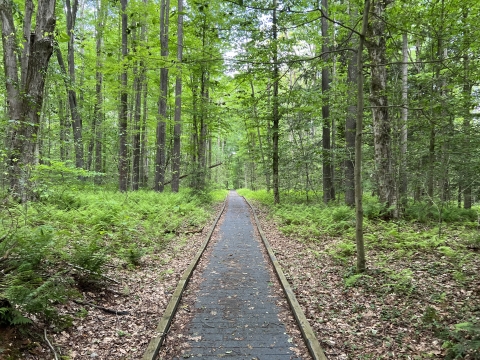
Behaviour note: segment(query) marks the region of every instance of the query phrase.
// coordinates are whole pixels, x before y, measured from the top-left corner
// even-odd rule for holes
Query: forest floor
[[[454,344],[447,341],[457,337],[464,341],[472,340],[470,336],[461,333],[461,326],[474,318],[480,319],[480,280],[477,275],[480,271],[480,257],[477,249],[472,249],[475,255],[462,269],[458,269],[459,259],[437,251],[418,250],[411,256],[395,256],[395,251],[388,251],[377,248],[367,252],[367,273],[363,276],[355,275],[355,256],[350,256],[347,261],[331,256],[331,249],[340,241],[336,237],[323,237],[321,242],[303,242],[284,235],[273,217],[264,209],[258,213],[262,226],[288,279],[292,286],[301,305],[317,335],[328,359],[445,359],[447,352],[446,348]],[[469,359],[480,359],[480,354],[471,351],[458,358]]]
[[[324,237],[321,242],[308,242],[285,236],[279,229],[279,223],[261,206],[258,214],[267,237],[329,359],[444,359],[446,354],[445,341],[461,334],[461,325],[480,315],[480,279],[474,275],[480,273],[480,257],[474,249],[475,257],[468,262],[468,268],[458,269],[459,260],[450,254],[420,249],[408,257],[394,256],[394,252],[375,248],[368,251],[368,273],[362,277],[353,273],[355,257],[351,253],[347,260],[334,257],[329,251],[340,239]],[[161,253],[144,256],[140,266],[132,269],[121,263],[110,264],[107,276],[118,280],[100,288],[87,288],[83,289],[84,303],[70,302],[60,307],[60,314],[73,316],[71,326],[62,330],[47,327],[46,334],[59,359],[140,359],[175,288],[178,280],[203,241],[211,224],[207,224],[201,233],[178,237],[171,241]],[[39,336],[26,336],[10,329],[0,330],[0,359],[53,359],[52,352],[45,339],[42,324],[37,323]],[[87,303],[118,311],[129,311],[128,315],[114,315]],[[462,357],[466,359],[479,359],[478,354],[473,353]],[[450,335],[443,335],[450,330]]]

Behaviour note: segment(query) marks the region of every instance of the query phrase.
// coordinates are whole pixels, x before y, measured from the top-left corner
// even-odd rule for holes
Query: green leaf
[[[461,323],[455,325],[456,330],[463,330],[471,328],[472,324],[471,322],[465,322]]]
[[[62,32],[57,35],[56,40],[61,43],[68,42],[70,40],[70,36],[65,32]]]

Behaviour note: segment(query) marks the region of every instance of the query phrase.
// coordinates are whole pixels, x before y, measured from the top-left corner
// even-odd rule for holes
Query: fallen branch
[[[201,227],[203,228],[187,231],[183,232],[184,236],[185,235],[197,233],[201,233],[204,229],[204,227]]]
[[[94,304],[93,303],[74,299],[73,301],[78,304],[81,305],[88,305],[106,312],[109,313],[117,315],[128,315],[131,313],[130,312],[125,310],[123,311],[119,311],[107,308]]]
[[[116,280],[111,278],[97,272],[94,272],[90,270],[84,268],[74,264],[68,263],[66,264],[78,270],[84,271],[91,274],[97,275],[108,280],[117,284],[119,284],[121,283]]]
[[[48,339],[47,334],[46,328],[44,328],[44,338],[46,341],[49,347],[52,351],[54,355],[55,360],[58,360],[58,357],[54,347],[53,346]]]

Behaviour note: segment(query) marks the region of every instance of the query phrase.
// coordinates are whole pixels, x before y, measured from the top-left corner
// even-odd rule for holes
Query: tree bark
[[[140,143],[141,137],[140,128],[141,112],[141,108],[142,77],[142,68],[143,64],[141,61],[134,71],[134,94],[135,98],[134,105],[133,128],[132,145],[132,155],[133,159],[132,166],[132,190],[136,191],[139,189],[140,171]]]
[[[168,36],[169,18],[170,0],[161,0],[160,11],[160,36],[161,56],[164,62],[164,66],[160,69],[160,95],[158,103],[157,128],[156,139],[156,155],[155,170],[154,191],[163,191],[164,189],[166,162],[166,126],[167,108],[168,86],[168,73],[167,60],[169,52],[168,47]]]
[[[53,51],[53,36],[55,25],[55,0],[38,0],[35,31],[33,33],[23,34],[26,40],[23,45],[28,47],[18,59],[16,54],[20,53],[15,40],[17,34],[13,17],[12,1],[0,0],[0,17],[2,24],[2,37],[4,60],[4,67],[6,83],[8,113],[12,126],[9,130],[10,136],[7,163],[9,170],[7,176],[11,193],[17,200],[24,201],[28,200],[28,180],[30,169],[35,163],[35,149],[43,100],[45,81],[49,61]],[[31,1],[27,0],[23,29],[31,29],[31,15],[33,11]],[[18,85],[18,75],[19,67],[22,81],[20,89]]]
[[[95,80],[96,78],[95,91],[96,95],[95,99],[94,112],[93,116],[95,120],[95,128],[93,129],[95,138],[95,145],[94,168],[95,172],[99,173],[103,173],[103,124],[104,120],[103,103],[103,93],[102,89],[103,85],[102,59],[103,32],[104,30],[106,15],[106,8],[104,0],[97,0],[97,10],[98,8],[97,16],[98,18],[96,26],[96,71]],[[101,183],[101,176],[96,176],[94,181],[97,184]]]
[[[364,97],[363,86],[364,82],[363,71],[363,51],[367,29],[370,6],[370,0],[365,0],[364,11],[363,15],[362,28],[359,41],[357,63],[358,76],[357,87],[357,113],[356,130],[355,153],[355,190],[356,234],[357,266],[357,273],[363,273],[366,269],[366,261],[363,234],[363,190],[361,173],[362,169],[362,148],[363,126]]]
[[[75,159],[75,164],[77,168],[84,168],[84,154],[82,134],[82,122],[81,115],[78,109],[77,98],[77,94],[75,88],[75,61],[74,52],[75,30],[76,17],[78,8],[78,0],[73,0],[73,6],[69,0],[65,1],[66,8],[67,30],[70,37],[68,44],[68,53],[67,57],[68,69],[68,79],[66,79],[66,84],[70,109],[71,113],[73,133],[74,137]],[[57,56],[61,55],[59,48],[57,51]]]
[[[171,186],[172,192],[179,192],[180,168],[181,142],[181,117],[182,95],[182,73],[183,43],[183,0],[178,0],[178,4],[177,9],[178,13],[177,36],[177,60],[178,72],[176,77],[175,92],[175,106],[173,144],[172,159],[172,181]]]
[[[400,160],[399,179],[400,183],[399,188],[399,198],[403,208],[405,208],[407,201],[407,150],[408,128],[408,37],[407,33],[403,33],[402,38],[402,53],[403,57],[402,64],[402,104],[401,113],[400,136]]]
[[[370,38],[366,43],[371,61],[370,67],[371,71],[370,101],[372,108],[374,135],[374,151],[375,155],[377,188],[380,202],[385,206],[387,217],[395,216],[396,212],[389,209],[396,207],[396,192],[392,167],[391,144],[391,127],[388,109],[388,104],[386,83],[387,79],[386,65],[386,28],[385,21],[383,17],[387,6],[392,0],[379,0],[372,4],[373,17],[368,26],[368,34]]]
[[[253,111],[256,122],[256,127],[259,146],[262,164],[263,169],[266,183],[267,191],[268,193],[270,190],[270,177],[265,157],[262,138],[260,132],[259,118],[258,114],[256,101],[255,96],[255,92],[253,82],[254,81],[250,80],[251,92],[252,99],[253,103]]]
[[[464,47],[465,54],[463,58],[463,73],[464,81],[462,98],[463,96],[463,116],[464,120],[463,122],[464,134],[466,141],[465,145],[467,154],[473,153],[471,146],[471,137],[472,139],[471,130],[471,118],[472,116],[470,112],[472,108],[471,96],[473,85],[470,79],[470,58],[467,51],[470,47],[470,42],[467,29],[464,33],[463,47]],[[466,163],[463,167],[463,187],[464,209],[472,209],[472,181],[474,177],[472,173],[470,162],[468,157],[466,157]],[[469,8],[463,8],[463,13],[462,20],[465,27],[469,12]]]
[[[329,49],[328,26],[328,21],[325,17],[328,16],[328,0],[322,0],[322,12],[325,16],[322,16],[321,24],[322,34],[322,58],[323,62],[322,73],[322,92],[323,96],[322,103],[322,117],[323,121],[322,134],[323,162],[323,168],[322,172],[323,176],[323,200],[325,204],[335,199],[335,192],[333,178],[333,169],[331,135],[331,130],[330,107],[328,103],[328,93],[330,89],[330,85],[329,74],[330,70],[328,65],[329,57],[328,53]]]
[[[274,204],[280,204],[279,179],[279,122],[280,118],[279,109],[279,101],[278,97],[279,89],[279,76],[278,53],[278,48],[277,39],[278,41],[277,24],[278,20],[277,15],[277,0],[273,0],[273,22],[272,26],[273,48],[273,91],[272,132],[272,172],[273,182]]]
[[[128,83],[127,72],[127,67],[125,63],[121,78],[120,110],[119,113],[119,191],[127,191],[128,185],[128,161],[127,138],[128,116],[127,118],[128,106],[128,96],[127,87]],[[126,63],[128,53],[127,32],[128,20],[126,10],[128,0],[121,0],[121,21],[122,29],[121,27],[122,47],[122,60]]]
[[[345,165],[345,204],[352,207],[355,205],[355,178],[354,174],[355,160],[355,137],[356,125],[357,105],[352,100],[347,108],[347,113],[345,127],[346,156]],[[347,79],[349,99],[355,99],[356,91],[355,87],[358,81],[358,67],[357,69],[358,55],[355,51],[348,54]]]
[[[148,184],[148,168],[149,164],[148,149],[148,134],[147,130],[148,108],[148,86],[147,79],[146,77],[143,86],[143,111],[141,129],[142,136],[141,145],[141,156],[140,179],[141,187],[146,188]]]

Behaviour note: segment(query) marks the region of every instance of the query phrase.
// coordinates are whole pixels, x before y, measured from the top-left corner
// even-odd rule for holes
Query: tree
[[[123,70],[121,76],[120,110],[119,111],[119,187],[120,191],[127,191],[128,185],[128,162],[127,139],[127,135],[128,119],[127,115],[128,109],[128,93],[127,89],[128,81],[127,68],[128,44],[127,35],[128,19],[126,11],[128,0],[121,0],[121,27],[122,49]]]
[[[330,87],[329,74],[330,70],[328,65],[329,57],[328,53],[329,49],[328,21],[326,17],[328,16],[328,0],[322,0],[322,14],[323,14],[321,22],[322,34],[322,58],[323,62],[322,73],[322,92],[323,96],[322,113],[323,122],[322,133],[323,159],[323,199],[325,203],[329,203],[330,201],[335,199],[334,178],[334,169],[332,153],[331,134],[331,128],[330,107],[328,103],[328,94]]]
[[[26,201],[28,197],[27,188],[30,169],[35,163],[35,150],[43,101],[45,81],[50,58],[53,52],[53,35],[55,27],[55,0],[39,0],[35,20],[35,31],[31,32],[34,5],[32,0],[25,0],[25,10],[23,16],[23,35],[19,37],[15,26],[13,1],[7,0],[0,0],[0,16],[2,24],[2,38],[7,98],[7,110],[11,125],[9,131],[8,156],[7,160],[9,188],[14,197],[21,201]],[[24,39],[22,44],[17,43],[17,39]],[[20,72],[20,80],[18,76]]]
[[[402,72],[402,97],[401,95],[402,103],[401,113],[400,136],[400,154],[399,183],[400,181],[399,190],[399,199],[403,209],[406,205],[407,195],[407,168],[408,124],[408,37],[407,33],[402,33],[402,64],[401,68]]]
[[[165,174],[166,144],[166,130],[167,108],[168,86],[168,70],[167,63],[169,51],[168,48],[168,36],[169,16],[170,0],[161,0],[160,9],[160,40],[161,54],[163,65],[160,71],[160,94],[158,102],[157,128],[156,137],[156,151],[155,172],[154,189],[157,191],[164,191]]]
[[[345,171],[345,204],[353,207],[355,204],[355,174],[354,170],[355,164],[355,136],[356,126],[357,104],[352,100],[350,100],[347,107],[345,126],[345,142],[346,148]],[[347,53],[347,77],[348,95],[349,99],[355,99],[355,87],[357,86],[358,78],[358,70],[357,65],[359,53],[351,51]],[[350,16],[352,12],[350,8]]]
[[[182,67],[181,69],[183,54],[183,0],[178,0],[177,13],[177,71],[175,89],[175,109],[174,122],[175,120],[173,139],[172,162],[172,180],[171,187],[173,192],[179,192],[179,187],[180,173],[181,137],[182,89]]]
[[[365,43],[368,50],[370,61],[370,71],[371,75],[370,84],[370,101],[372,108],[374,136],[374,148],[376,168],[376,185],[380,202],[384,204],[386,209],[394,208],[396,205],[396,192],[393,173],[391,147],[391,127],[389,115],[387,90],[386,53],[386,26],[384,18],[385,11],[387,7],[393,0],[379,0],[372,3],[372,17],[368,27],[368,41]],[[390,215],[394,215],[390,210],[386,210]]]
[[[75,72],[76,67],[75,66],[75,28],[78,6],[78,0],[73,0],[73,4],[71,4],[71,0],[65,0],[66,15],[67,23],[67,29],[69,37],[68,46],[68,75],[65,73],[66,80],[65,81],[71,114],[74,139],[75,157],[75,163],[77,168],[84,168],[84,152],[82,136],[82,119],[78,107],[75,79],[76,79]],[[61,58],[61,53],[58,49],[57,54],[58,60],[61,67],[64,71],[65,67]]]
[[[272,30],[273,54],[272,58],[273,66],[272,80],[273,84],[272,127],[272,172],[273,184],[274,204],[280,204],[279,179],[279,122],[280,118],[279,109],[279,74],[278,51],[278,47],[277,40],[278,42],[277,24],[278,20],[277,15],[277,0],[273,0],[273,9]]]
[[[364,243],[363,236],[363,192],[361,172],[362,170],[362,149],[363,127],[364,96],[363,87],[364,82],[363,69],[363,51],[367,30],[370,7],[370,0],[365,0],[363,16],[362,27],[359,37],[359,43],[357,55],[357,68],[358,72],[357,83],[357,115],[356,128],[355,151],[355,190],[356,234],[357,266],[357,273],[363,273],[366,269],[366,264]]]
[[[97,17],[95,38],[96,42],[96,60],[95,83],[95,102],[93,116],[94,125],[93,128],[95,139],[95,143],[94,170],[99,173],[103,172],[103,164],[102,149],[104,116],[103,105],[103,72],[101,71],[102,63],[102,53],[103,37],[106,18],[106,7],[105,0],[97,0]],[[100,177],[96,176],[95,180],[96,184],[100,182]]]

